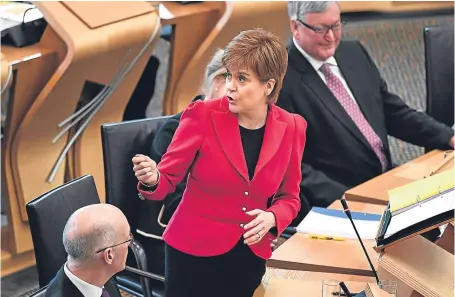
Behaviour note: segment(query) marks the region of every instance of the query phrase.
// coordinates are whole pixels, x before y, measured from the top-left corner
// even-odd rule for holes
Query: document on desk
[[[350,220],[342,210],[326,209],[325,208],[313,207],[309,213],[297,227],[297,232],[335,237],[342,237],[348,239],[357,239],[356,235]],[[381,216],[376,214],[363,213],[357,212],[351,212],[353,220],[361,238],[364,239],[375,239],[376,234],[379,227]]]

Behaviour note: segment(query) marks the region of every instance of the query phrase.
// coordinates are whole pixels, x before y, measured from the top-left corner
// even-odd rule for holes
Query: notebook
[[[455,191],[453,179],[454,170],[450,170],[445,172],[423,179],[389,191],[390,197],[389,204],[382,217],[376,238],[377,247],[381,249],[392,244],[425,232],[438,227],[453,220],[455,207]]]
[[[334,237],[341,237],[347,239],[357,239],[354,229],[349,219],[346,215],[343,210],[328,209],[317,207],[313,207],[311,210],[301,223],[296,228],[297,232]],[[351,212],[352,217],[360,236],[363,239],[375,239],[379,226],[381,215],[357,212]]]
[[[391,215],[394,216],[410,209],[416,206],[419,206],[443,195],[454,190],[454,170],[450,170],[419,180],[415,181],[400,187],[388,191]]]

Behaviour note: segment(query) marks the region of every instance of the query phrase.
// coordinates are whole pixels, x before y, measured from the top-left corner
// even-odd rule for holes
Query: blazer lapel
[[[254,176],[256,176],[259,172],[271,159],[276,153],[281,144],[283,137],[287,127],[286,123],[279,120],[278,118],[278,114],[274,105],[271,105],[267,118],[263,141],[258,161],[255,170]]]
[[[299,66],[296,69],[302,73],[302,81],[314,92],[315,97],[319,99],[339,122],[347,129],[362,143],[371,149],[371,147],[354,122],[337,99],[330,90],[313,67],[301,53],[300,53],[291,40],[289,47],[289,57],[293,60],[290,64]],[[302,100],[309,100],[306,98],[302,98]]]
[[[237,117],[233,113],[229,111],[227,104],[228,104],[227,99],[224,98],[221,102],[221,111],[212,113],[211,116],[213,122],[217,137],[224,152],[233,166],[245,180],[249,181],[247,166],[243,151]]]

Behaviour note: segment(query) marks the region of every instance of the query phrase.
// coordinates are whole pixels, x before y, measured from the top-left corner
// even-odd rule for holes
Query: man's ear
[[[290,20],[290,29],[292,34],[295,39],[299,40],[300,36],[300,34],[298,28],[298,24],[296,20]]]
[[[104,261],[109,264],[112,264],[114,257],[114,252],[112,248],[109,248],[105,250],[103,254],[104,258]]]

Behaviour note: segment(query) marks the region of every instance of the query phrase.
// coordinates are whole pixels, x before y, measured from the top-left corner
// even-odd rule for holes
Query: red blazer
[[[180,124],[166,153],[158,165],[160,176],[159,184],[154,192],[141,191],[138,183],[138,189],[143,197],[150,200],[162,200],[169,193],[174,191],[175,187],[189,172],[186,189],[181,202],[164,232],[163,237],[167,244],[185,253],[197,256],[213,256],[223,254],[233,248],[246,231],[243,226],[254,218],[244,213],[254,209],[260,209],[274,212],[279,236],[296,216],[300,208],[299,194],[301,178],[301,161],[305,144],[307,124],[301,116],[288,113],[275,105],[271,105],[268,113],[262,147],[255,171],[254,178],[250,181],[241,141],[238,120],[235,114],[229,111],[227,97],[222,98],[191,103],[183,113]],[[250,247],[257,256],[267,259],[271,256],[270,240],[272,235],[263,236],[262,240]],[[273,196],[272,206],[267,209],[267,200]]]

